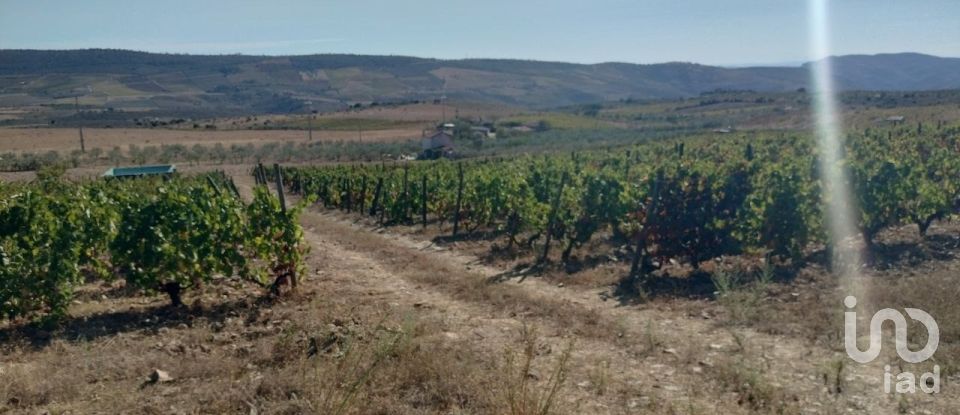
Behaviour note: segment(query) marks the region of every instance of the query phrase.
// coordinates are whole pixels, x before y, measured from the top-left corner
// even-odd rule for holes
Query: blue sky
[[[65,49],[99,47],[182,53],[301,54],[324,53],[386,54],[446,58],[496,57],[579,62],[588,63],[608,61],[643,63],[682,61],[728,65],[797,62],[808,60],[806,2],[802,0],[593,0],[589,1],[491,0],[335,0],[188,1],[86,0],[0,0],[0,48]],[[900,52],[909,51],[960,57],[960,0],[833,0],[830,5],[835,54]]]

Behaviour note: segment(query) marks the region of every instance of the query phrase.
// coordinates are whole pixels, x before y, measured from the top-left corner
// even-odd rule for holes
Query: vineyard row
[[[769,254],[797,262],[812,243],[826,243],[823,216],[824,202],[816,147],[811,138],[765,133],[720,139],[710,136],[643,144],[631,148],[539,156],[525,155],[509,159],[490,159],[460,162],[442,161],[394,164],[287,167],[280,169],[292,192],[316,196],[324,206],[371,216],[382,225],[451,224],[453,235],[483,231],[502,235],[510,247],[538,248],[540,259],[547,259],[551,245],[558,245],[564,262],[599,234],[614,246],[627,246],[646,257],[687,262],[695,267],[706,259],[749,252]],[[956,213],[960,192],[960,129],[953,127],[927,131],[912,129],[868,130],[848,136],[842,157],[853,190],[859,228],[867,244],[872,244],[878,231],[888,227],[915,223],[923,235],[933,221]],[[254,172],[264,180],[275,175],[273,168]]]
[[[35,182],[0,185],[0,316],[11,318],[34,316],[56,319],[63,316],[77,286],[90,281],[124,279],[128,285],[150,292],[166,292],[174,305],[181,303],[180,291],[214,281],[214,275],[239,278],[279,290],[280,285],[295,285],[306,251],[297,217],[302,206],[287,209],[264,187],[256,187],[251,204],[243,203],[232,181],[220,174],[166,180],[145,179],[75,183],[42,173]]]

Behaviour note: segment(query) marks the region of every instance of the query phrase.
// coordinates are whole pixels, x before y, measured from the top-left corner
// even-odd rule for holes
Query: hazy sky
[[[0,0],[0,48],[64,49],[98,47],[165,52],[200,53],[291,54],[329,53],[386,54],[447,58],[493,57],[584,62],[618,61],[640,63],[686,61],[713,64],[747,64],[807,61],[807,12],[804,0],[565,0],[543,1],[509,0],[339,0],[335,1],[279,0],[243,1],[170,0],[160,1],[116,0]],[[832,0],[831,5],[835,54],[915,51],[945,56],[960,56],[960,0]]]

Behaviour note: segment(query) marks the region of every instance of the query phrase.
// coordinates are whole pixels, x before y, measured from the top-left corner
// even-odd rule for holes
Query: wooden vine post
[[[364,174],[361,181],[361,188],[359,196],[359,201],[358,212],[362,215],[364,211],[367,186],[367,178]]]
[[[426,174],[423,174],[421,182],[421,215],[422,225],[425,229],[427,225],[427,178]]]
[[[262,163],[258,163],[257,167],[255,169],[255,176],[257,180],[257,184],[261,185],[266,186],[267,184],[266,178],[263,165]]]
[[[263,184],[263,186],[267,187],[269,183],[266,168],[262,165],[260,166],[261,172],[261,176]]]
[[[442,230],[442,228],[448,218],[443,214],[446,212],[438,212],[437,228]],[[440,172],[438,168],[435,175],[435,181],[438,191],[441,186],[442,182]]]
[[[409,186],[408,175],[409,165],[406,163],[404,163],[403,186],[403,198],[402,202],[403,210],[403,221],[405,222],[409,220],[410,201]]]
[[[629,277],[631,281],[635,281],[640,277],[643,258],[646,248],[646,240],[649,233],[649,229],[655,222],[660,196],[660,188],[663,177],[662,171],[658,171],[651,194],[651,200],[646,210],[647,211],[638,238],[633,258]]]
[[[551,238],[557,215],[562,194],[568,178],[565,172],[562,177],[558,191],[551,208],[546,231],[546,238],[542,255],[537,263],[541,264],[545,262],[548,256]]]
[[[221,192],[219,187],[215,182],[212,176],[208,175],[206,178],[209,185],[214,191],[217,196],[221,196]]]
[[[463,167],[461,163],[458,163],[458,175],[459,179],[454,218],[453,231],[452,235],[455,237],[458,233],[462,203],[462,196],[463,192],[464,180]]]
[[[347,213],[353,212],[353,191],[350,187],[351,182],[349,178],[347,178]]]
[[[277,192],[281,207],[283,213],[286,213],[287,209],[286,206],[284,193],[283,188],[283,179],[279,164],[274,163],[274,171],[275,183],[277,190]]]
[[[230,189],[234,195],[237,199],[240,199],[240,194],[232,176],[231,175],[228,182]]]
[[[384,181],[383,177],[379,177],[375,189],[374,196],[369,214],[371,216],[375,216],[379,207],[380,202],[381,204],[382,193]]]
[[[286,216],[287,210],[284,193],[283,182],[283,175],[279,165],[280,164],[274,163],[274,173],[275,183],[282,213],[282,214]],[[296,269],[291,269],[288,276],[290,281],[291,290],[296,290],[298,285],[298,279],[296,273]],[[287,249],[293,249],[293,247],[287,247]]]
[[[383,195],[382,193],[382,198],[381,205],[379,213],[379,223],[382,227],[385,224],[386,220],[386,205],[385,201],[388,195],[385,191]]]

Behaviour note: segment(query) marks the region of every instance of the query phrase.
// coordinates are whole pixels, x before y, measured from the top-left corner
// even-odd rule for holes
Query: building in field
[[[496,134],[493,128],[489,126],[470,126],[471,135],[475,138],[484,139],[496,139]]]
[[[444,129],[436,132],[432,135],[422,139],[422,150],[418,158],[421,159],[437,159],[443,157],[451,158],[454,153],[454,144],[453,135]]]
[[[176,165],[169,165],[134,166],[130,167],[118,167],[112,168],[103,173],[102,177],[107,178],[132,178],[150,176],[155,176],[168,177],[176,173]]]

